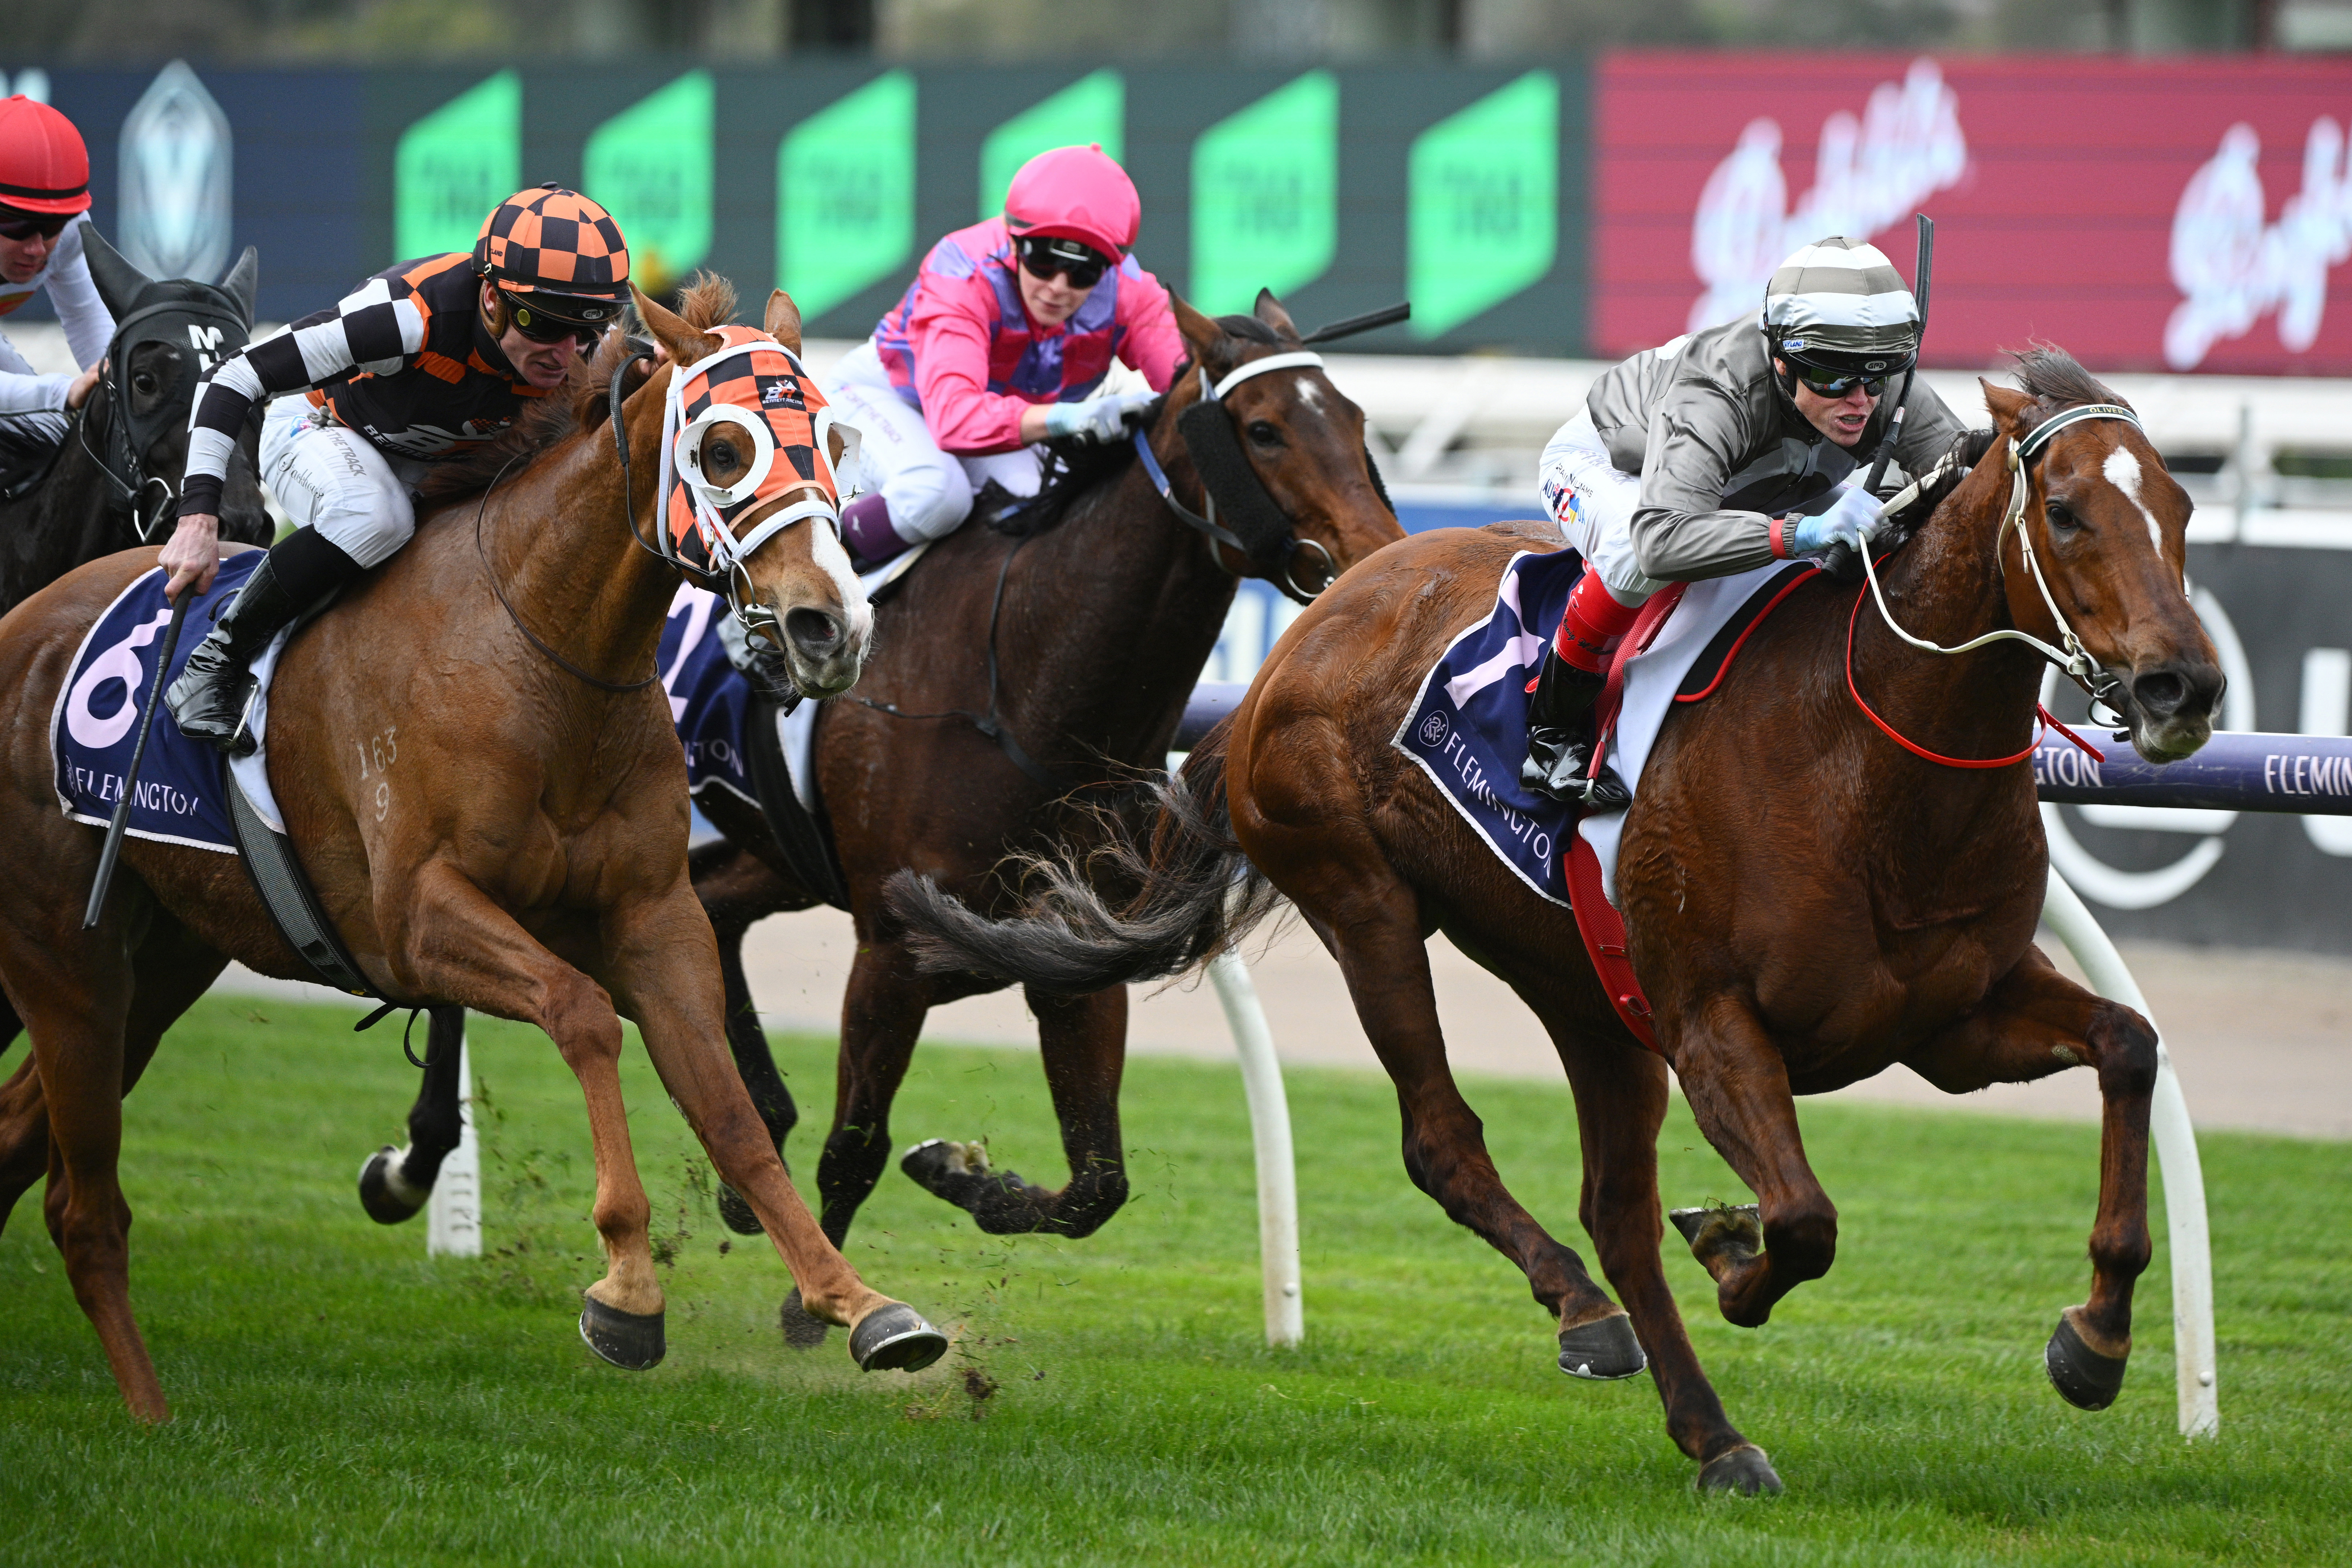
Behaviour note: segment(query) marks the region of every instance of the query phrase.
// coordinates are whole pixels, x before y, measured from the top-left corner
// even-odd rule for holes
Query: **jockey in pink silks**
[[[1097,146],[1044,152],[1024,165],[1009,185],[1003,216],[950,234],[934,246],[905,296],[866,341],[840,360],[823,388],[843,419],[863,433],[861,465],[868,491],[843,509],[843,537],[863,570],[956,530],[969,515],[976,490],[992,479],[1013,496],[1034,494],[1041,479],[1037,442],[1066,436],[1106,442],[1124,438],[1130,420],[1169,384],[1185,353],[1165,289],[1129,254],[1139,226],[1140,201],[1128,174]],[[1153,391],[1097,395],[1115,358],[1139,372]]]

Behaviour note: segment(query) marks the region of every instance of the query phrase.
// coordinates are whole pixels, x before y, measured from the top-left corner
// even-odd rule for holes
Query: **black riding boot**
[[[206,741],[235,757],[251,754],[257,743],[242,723],[254,684],[248,667],[279,632],[305,610],[360,574],[362,568],[339,547],[305,526],[270,550],[165,693],[165,701],[184,734]]]
[[[1566,804],[1581,805],[1597,813],[1622,809],[1630,804],[1630,794],[1613,771],[1604,765],[1597,778],[1587,780],[1595,739],[1593,708],[1607,681],[1604,675],[1581,670],[1567,663],[1548,642],[1528,712],[1528,752],[1519,775],[1523,788]]]

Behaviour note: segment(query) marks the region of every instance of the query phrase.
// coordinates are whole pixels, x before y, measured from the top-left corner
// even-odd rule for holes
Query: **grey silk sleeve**
[[[1923,381],[1916,383],[1906,404],[1906,412],[1900,438],[1897,443],[1895,461],[1907,474],[1916,476],[1923,473],[1944,455],[1965,427],[1933,389]]]
[[[1644,575],[1663,582],[1704,580],[1748,570],[1771,562],[1768,519],[1759,512],[1722,510],[1721,500],[1743,457],[1758,441],[1747,411],[1710,385],[1685,382],[1675,386],[1652,416],[1638,503],[1630,524],[1636,561]]]

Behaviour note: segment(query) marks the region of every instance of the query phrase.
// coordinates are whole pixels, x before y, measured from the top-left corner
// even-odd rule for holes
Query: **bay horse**
[[[993,870],[1013,848],[1093,842],[1102,808],[1138,801],[1138,780],[1160,770],[1188,696],[1218,637],[1241,574],[1286,583],[1286,565],[1209,542],[1173,511],[1130,444],[1082,449],[1038,502],[942,539],[880,607],[876,655],[854,697],[826,703],[815,726],[814,765],[857,934],[856,953],[843,1005],[835,1113],[817,1168],[823,1229],[839,1246],[891,1157],[890,1109],[930,1007],[1003,987],[1003,979],[922,972],[881,898],[886,879],[910,867],[987,907],[1010,911],[1018,896]],[[1028,993],[1071,1177],[1056,1190],[992,1167],[980,1143],[930,1141],[908,1152],[903,1168],[931,1193],[969,1211],[983,1232],[1088,1236],[1120,1208],[1128,1191],[1118,1105],[1128,1015],[1125,991],[1115,984],[1077,994]],[[1253,471],[1297,538],[1321,549],[1335,574],[1403,537],[1368,455],[1362,412],[1314,367],[1250,376],[1223,398]],[[735,1058],[780,1151],[798,1115],[759,1024],[741,962],[741,938],[760,918],[825,901],[791,868],[759,813],[721,791],[706,791],[704,807],[728,841],[696,851],[695,885],[719,936]],[[1213,319],[1174,301],[1191,358],[1144,426],[1159,464],[1187,510],[1209,510],[1177,422],[1200,401],[1202,381],[1305,346],[1292,318],[1269,292],[1249,315]],[[426,1073],[404,1150],[383,1152],[362,1196],[379,1219],[414,1214],[458,1131],[455,1068]],[[1029,773],[972,721],[1000,723],[1036,769]],[[822,1334],[786,1302],[783,1323],[799,1343]],[[397,1208],[382,1195],[383,1175],[402,1174]],[[721,1214],[739,1227],[746,1219],[721,1189]]]
[[[1769,1459],[1732,1426],[1696,1358],[1662,1269],[1655,1147],[1673,1068],[1702,1131],[1760,1204],[1677,1215],[1732,1324],[1760,1327],[1783,1294],[1831,1268],[1838,1213],[1808,1166],[1791,1097],[1836,1089],[1902,1062],[1953,1094],[2090,1065],[2105,1105],[2091,1296],[2063,1312],[2045,1358],[2059,1394],[2089,1409],[2113,1401],[2129,1355],[2133,1285],[2147,1261],[2146,1140],[2158,1040],[2144,1018],[2066,980],[2032,945],[2048,864],[2029,763],[2042,661],[2011,641],[1944,659],[1900,642],[1853,591],[1816,574],[1755,630],[1717,696],[1672,718],[1653,750],[1624,828],[1616,879],[1633,963],[1654,1011],[1655,1053],[1642,1049],[1598,981],[1570,912],[1527,889],[1391,742],[1426,672],[1459,631],[1486,618],[1512,553],[1559,545],[1548,525],[1507,524],[1417,536],[1343,579],[1289,628],[1229,722],[1192,753],[1149,832],[1102,850],[1141,889],[1124,907],[1104,900],[1075,858],[1028,863],[1045,880],[1024,919],[992,925],[916,874],[894,880],[889,900],[927,963],[1020,979],[1047,994],[1180,973],[1232,944],[1286,895],[1339,963],[1365,1032],[1399,1089],[1407,1173],[1447,1212],[1518,1264],[1559,1324],[1562,1370],[1594,1377],[1654,1371],[1670,1433],[1707,1489],[1780,1490]],[[2050,593],[2106,676],[2141,755],[2174,761],[2204,743],[2222,678],[2182,588],[2189,500],[2129,417],[2075,417],[2031,455],[2036,426],[2117,399],[2062,352],[2043,346],[2019,356],[2023,391],[1990,386],[1990,447],[1881,575],[1897,618],[1915,634],[1948,645],[2002,626],[2058,637],[2017,535],[2043,563]],[[1504,1188],[1446,1061],[1423,943],[1436,929],[1514,988],[1553,1038],[1576,1096],[1584,1173],[1580,1215],[1622,1309]],[[1861,699],[1920,751],[2009,765],[1958,768],[1904,749],[1863,715]],[[2009,456],[2028,440],[2012,527]]]
[[[104,354],[100,380],[69,424],[63,444],[44,478],[13,500],[0,497],[0,616],[79,564],[140,544],[168,523],[184,466],[190,412],[201,374],[212,361],[241,348],[251,327],[257,279],[257,253],[249,247],[218,284],[149,279],[86,225],[83,240],[93,284],[119,326]],[[224,487],[220,534],[235,543],[268,544],[274,530],[257,481],[257,423],[242,431]]]
[[[636,518],[656,519],[664,399],[673,372],[719,347],[733,289],[706,279],[674,313],[640,295],[635,306],[662,352],[656,369],[617,334],[477,470],[477,496],[430,515],[415,541],[286,646],[272,687],[268,763],[271,784],[320,901],[373,986],[400,1004],[461,1005],[537,1025],[551,1037],[583,1087],[597,1168],[593,1215],[609,1268],[584,1293],[581,1333],[605,1360],[641,1369],[661,1359],[663,1294],[647,1243],[648,1203],[634,1164],[618,1073],[622,1015],[635,1020],[663,1084],[721,1173],[757,1213],[814,1315],[851,1327],[851,1352],[866,1368],[926,1365],[946,1342],[918,1313],[870,1289],[825,1238],[793,1188],[724,1051],[724,994],[709,925],[689,886],[684,759],[651,666],[678,569],[638,537]],[[142,838],[125,844],[121,881],[95,931],[78,924],[100,837],[58,813],[45,716],[89,624],[156,556],[141,549],[82,567],[0,621],[0,681],[18,696],[0,754],[0,831],[12,877],[0,913],[0,980],[32,1038],[33,1060],[0,1090],[0,1215],[45,1167],[47,1224],[132,1415],[160,1422],[170,1411],[130,1309],[125,1204],[117,1180],[121,1104],[164,1032],[233,957],[268,975],[308,977],[232,857]],[[871,636],[871,613],[835,534],[813,523],[773,535],[740,569],[739,595],[779,622],[793,679],[812,696],[843,691],[858,675]],[[697,453],[708,481],[723,486],[750,470],[751,444],[725,424],[707,427]],[[799,315],[781,291],[770,300],[766,330],[796,350]],[[383,765],[364,783],[348,759],[382,738]],[[739,533],[812,488],[803,487],[733,520]]]

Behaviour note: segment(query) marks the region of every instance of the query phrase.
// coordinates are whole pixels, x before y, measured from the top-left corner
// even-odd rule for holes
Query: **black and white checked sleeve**
[[[391,374],[425,346],[425,312],[404,283],[381,277],[372,279],[332,309],[296,321],[287,333],[254,344],[219,362],[203,379],[192,410],[187,457],[180,509],[181,515],[218,514],[223,479],[238,435],[252,407],[275,395],[308,389],[352,370]]]

